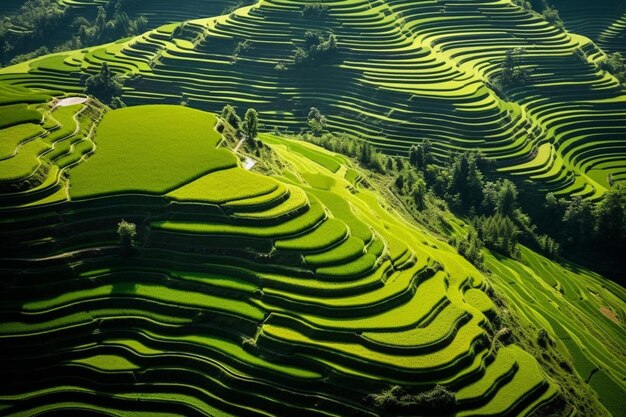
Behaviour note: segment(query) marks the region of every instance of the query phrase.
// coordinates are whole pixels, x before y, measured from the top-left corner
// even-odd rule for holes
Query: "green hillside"
[[[187,96],[190,106],[216,111],[226,103],[256,106],[268,127],[296,129],[304,125],[309,107],[316,106],[328,115],[328,127],[353,133],[390,152],[405,152],[417,140],[431,139],[439,155],[448,155],[456,149],[480,149],[507,172],[539,182],[541,189],[598,198],[606,191],[608,174],[619,180],[623,179],[626,100],[623,87],[610,74],[595,67],[604,54],[589,38],[559,29],[536,14],[505,0],[473,2],[447,1],[341,1],[328,3],[327,15],[313,17],[302,14],[307,2],[290,1],[263,1],[226,15],[166,25],[137,37],[79,52],[59,54],[1,70],[1,82],[39,88],[59,88],[65,91],[80,91],[80,73],[94,73],[104,61],[118,72],[142,75],[127,82],[123,98],[127,104],[177,103]],[[293,66],[294,48],[303,46],[306,30],[333,31],[339,48],[331,58],[316,66]],[[527,85],[497,91],[493,86],[506,52],[514,48],[524,48],[521,65],[528,70]],[[285,64],[285,70],[276,69],[277,64]]]
[[[4,196],[2,241],[4,286],[0,335],[11,385],[0,394],[4,415],[103,412],[151,416],[154,409],[181,415],[376,415],[380,410],[364,399],[395,384],[420,393],[442,383],[456,395],[452,415],[529,415],[545,405],[558,408],[564,396],[586,412],[603,410],[583,385],[576,387],[576,397],[568,397],[557,382],[576,377],[571,367],[599,393],[604,405],[619,416],[625,370],[618,366],[624,354],[624,289],[590,273],[563,268],[526,250],[520,262],[488,256],[488,269],[495,273],[489,279],[457,254],[455,249],[395,211],[391,202],[361,181],[369,176],[344,156],[268,134],[259,136],[285,168],[271,176],[251,173],[235,163],[232,141],[219,139],[213,116],[177,106],[142,106],[108,112],[93,135],[75,119],[85,111],[97,116],[97,103],[91,102],[45,111],[43,126],[52,130],[34,140],[55,145],[39,158],[66,147],[62,158],[46,158],[48,175],[39,186]],[[139,253],[124,256],[117,244],[116,227],[121,218],[139,225]],[[527,330],[513,329],[490,295],[494,288],[509,300]],[[557,344],[542,352],[557,358],[563,369],[535,355],[537,329],[544,329]],[[194,140],[202,162],[172,170]],[[94,156],[81,160],[81,142],[97,146]],[[73,129],[51,124],[66,117]],[[15,158],[33,141],[23,140]],[[599,326],[593,334],[585,332],[586,325]],[[516,338],[503,341],[510,330]],[[49,175],[69,168],[69,174]],[[45,371],[46,380],[35,377]]]
[[[551,2],[556,7],[518,0],[341,0],[335,1],[261,0],[254,2],[191,0],[179,5],[170,1],[47,0],[36,4],[59,7],[61,23],[82,16],[86,21],[50,35],[50,45],[61,43],[91,25],[109,29],[84,37],[81,43],[118,33],[117,21],[136,30],[146,17],[147,32],[101,45],[44,54],[0,69],[0,364],[5,382],[0,389],[0,416],[530,416],[625,416],[626,404],[626,299],[620,250],[626,247],[626,95],[623,66],[624,6],[617,0]],[[39,39],[6,18],[0,26],[0,39],[28,39],[17,52],[32,53]],[[33,2],[15,1],[0,6],[0,15],[23,23]],[[229,104],[246,117],[241,120],[224,106]],[[612,281],[597,271],[611,271]]]

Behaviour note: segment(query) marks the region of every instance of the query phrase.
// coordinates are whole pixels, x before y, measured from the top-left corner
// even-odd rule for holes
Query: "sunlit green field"
[[[450,244],[469,227],[454,215],[439,219],[449,232],[438,234],[411,218],[387,184],[380,184],[352,158],[273,132],[305,128],[308,109],[317,105],[328,118],[327,130],[350,133],[391,154],[405,155],[410,146],[429,138],[442,162],[460,150],[480,150],[500,173],[529,183],[539,191],[599,200],[613,182],[626,180],[626,92],[613,76],[595,66],[605,54],[597,45],[619,51],[624,15],[610,21],[601,7],[590,7],[591,22],[564,6],[564,17],[577,31],[564,31],[508,0],[453,1],[347,0],[328,2],[328,14],[318,19],[304,16],[304,0],[265,0],[245,5],[227,0],[180,3],[156,0],[149,6],[137,3],[131,17],[146,8],[154,23],[146,33],[108,44],[52,54],[0,69],[0,359],[5,383],[0,390],[0,416],[362,416],[397,415],[373,403],[370,396],[398,385],[417,393],[433,392],[439,384],[455,395],[451,410],[420,408],[412,414],[456,416],[542,416],[556,410],[564,416],[622,416],[626,405],[626,290],[604,277],[570,262],[550,260],[523,246],[518,260],[484,249],[485,270],[478,270]],[[318,67],[277,70],[311,29],[334,32],[338,40],[338,56]],[[226,104],[259,110],[262,123],[257,155],[244,152],[216,113]],[[507,49],[525,47],[530,83],[505,97],[492,88],[491,79]],[[128,76],[121,98],[130,106],[115,110],[84,94],[85,76],[99,72],[105,61],[116,74]],[[117,230],[122,219],[136,227],[135,247],[124,247]],[[98,0],[59,0],[66,7],[87,11],[102,3]],[[232,52],[246,39],[251,43],[235,58]],[[586,394],[585,409],[569,405]],[[79,104],[58,106],[66,98],[81,99]],[[579,386],[565,392],[563,380]]]

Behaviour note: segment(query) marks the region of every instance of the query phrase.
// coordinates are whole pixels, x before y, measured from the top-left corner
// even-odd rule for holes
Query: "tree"
[[[311,107],[307,118],[309,127],[311,131],[314,135],[319,135],[323,131],[326,126],[326,117],[322,115],[320,111],[316,107]]]
[[[124,254],[128,254],[132,251],[135,246],[135,240],[137,233],[136,226],[134,223],[126,222],[125,220],[121,220],[118,224],[117,232],[122,250]]]
[[[543,10],[541,14],[546,21],[560,29],[563,29],[564,25],[562,20],[559,14],[557,9],[551,5],[545,0],[543,0]]]
[[[424,167],[434,162],[433,147],[432,142],[428,139],[427,139],[422,143],[424,154]]]
[[[336,36],[331,32],[326,39],[320,31],[314,31],[310,30],[305,32],[304,41],[305,39],[304,48],[298,47],[294,50],[294,64],[297,66],[308,66],[318,64],[334,55],[338,48]]]
[[[118,109],[126,107],[126,104],[122,101],[120,97],[116,96],[112,98],[110,104],[109,102],[109,106],[113,109]]]
[[[419,170],[424,170],[425,166],[424,148],[422,144],[412,145],[409,151],[409,159],[412,166]]]
[[[504,180],[498,193],[497,208],[497,212],[505,216],[511,217],[513,213],[517,206],[517,190],[515,186],[512,182],[508,180]]]
[[[580,196],[574,196],[566,205],[563,220],[565,227],[565,234],[568,240],[572,244],[577,244],[581,246],[590,242],[594,235],[594,226],[595,220],[593,210],[593,206],[591,202],[587,200],[583,200]]]
[[[412,194],[413,200],[418,210],[424,210],[426,203],[426,197],[427,189],[425,181],[422,177],[418,177],[415,181],[412,186]]]
[[[494,216],[488,217],[481,217],[477,219],[475,228],[477,229],[480,238],[486,246],[492,249],[514,257],[518,255],[518,249],[517,245],[518,241],[519,230],[511,219],[498,213]]]
[[[371,163],[373,151],[372,147],[369,143],[365,142],[362,142],[360,155],[359,159],[361,163],[367,166]]]
[[[395,185],[401,195],[402,194],[404,193],[404,187],[405,183],[404,176],[401,174],[397,176],[395,180]]]
[[[453,197],[458,195],[458,199],[455,198],[456,202],[461,206],[457,209],[468,210],[472,208],[476,209],[483,200],[482,189],[482,182],[483,176],[477,165],[476,154],[471,152],[466,152],[460,155],[451,157],[454,159],[452,170],[452,176],[449,185],[449,192]]]
[[[485,182],[482,191],[483,195],[483,199],[481,203],[481,211],[487,215],[491,215],[495,213],[498,203],[498,196],[500,188],[499,184],[495,182]]]
[[[112,103],[114,97],[119,97],[122,93],[123,85],[122,78],[114,75],[105,61],[101,67],[99,72],[86,79],[85,86],[85,91],[86,93],[94,96],[104,103],[108,104]]]
[[[237,114],[233,106],[229,105],[225,105],[222,110],[221,114],[221,118],[229,124],[235,129],[239,129],[241,123],[241,119]]]
[[[606,71],[615,77],[620,83],[625,84],[626,82],[626,66],[624,62],[623,58],[621,54],[616,52],[603,58],[598,65],[598,69]]]
[[[468,155],[468,162],[467,185],[467,189],[465,197],[465,201],[469,208],[475,209],[478,208],[483,199],[482,191],[483,185],[483,175],[477,165],[477,159],[475,154]]]
[[[328,12],[328,6],[319,2],[314,3],[310,3],[305,5],[302,12],[303,16],[310,18],[323,18],[327,16]]]
[[[626,238],[626,185],[622,184],[618,184],[606,193],[603,200],[597,205],[596,212],[598,237],[605,246],[619,251],[624,245]]]
[[[258,133],[258,114],[256,110],[251,108],[246,111],[242,125],[242,131],[247,137],[249,141],[254,141]]]
[[[525,50],[521,48],[514,48],[516,49],[511,49],[506,52],[503,62],[501,63],[499,75],[496,80],[496,87],[501,90],[507,89],[507,88],[525,85],[527,81],[527,71],[522,65],[522,58],[525,53]]]

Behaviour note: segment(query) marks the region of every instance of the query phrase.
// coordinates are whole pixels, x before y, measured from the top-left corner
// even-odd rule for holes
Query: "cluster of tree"
[[[338,153],[342,153],[348,156],[356,158],[363,166],[377,173],[385,173],[384,160],[390,160],[369,143],[361,139],[351,135],[343,133],[337,134],[326,133],[320,136],[307,134],[302,136],[304,140]]]
[[[525,50],[521,48],[515,48],[507,51],[504,59],[500,66],[500,70],[494,82],[494,86],[499,92],[503,94],[510,88],[524,86],[527,82],[528,74],[528,70],[523,67],[523,57],[525,53]]]
[[[328,14],[328,5],[321,3],[318,2],[314,3],[309,3],[305,5],[302,11],[302,16],[309,18],[325,18]]]
[[[234,107],[230,105],[227,105],[223,107],[221,114],[221,119],[226,122],[236,130],[238,136],[243,136],[248,144],[253,148],[261,147],[261,142],[256,140],[258,134],[259,122],[259,118],[258,113],[255,109],[251,108],[248,109],[245,114],[243,120],[238,116]]]
[[[478,236],[487,247],[514,257],[519,257],[518,241],[519,229],[511,218],[499,213],[489,217],[481,216],[474,221],[475,228],[478,232]]]
[[[560,16],[558,10],[554,6],[549,4],[546,0],[542,0],[542,9],[541,14],[544,19],[551,24],[560,29],[564,29],[564,24]]]
[[[547,0],[513,0],[513,3],[519,6],[530,12],[538,13],[547,21],[560,29],[564,29],[564,25],[562,20],[557,9],[553,5],[549,4]]]
[[[137,229],[136,224],[122,220],[118,223],[117,232],[123,256],[127,256],[131,255],[136,247],[136,243]]]
[[[19,10],[16,15],[5,19],[0,22],[0,46],[2,50],[2,58],[0,64],[12,64],[47,53],[76,49],[96,44],[109,42],[140,33],[146,29],[148,22],[146,18],[141,16],[131,20],[125,10],[129,2],[124,0],[110,0],[103,6],[98,6],[92,20],[89,20],[90,15],[86,13],[76,16],[72,9],[62,6],[55,0],[28,0]]]
[[[519,255],[519,243],[531,247],[549,257],[557,257],[562,247],[575,247],[589,251],[598,248],[602,251],[618,252],[626,250],[626,184],[615,184],[609,179],[612,186],[601,201],[597,203],[577,197],[558,200],[551,194],[547,194],[543,208],[525,193],[522,199],[517,185],[508,179],[487,180],[497,175],[492,164],[482,156],[480,152],[468,151],[450,156],[447,164],[435,152],[435,146],[428,140],[411,147],[407,159],[390,155],[382,154],[369,144],[359,138],[343,133],[318,133],[314,128],[309,129],[314,133],[301,134],[299,138],[325,148],[354,158],[365,167],[386,177],[391,177],[394,192],[409,208],[428,211],[441,204],[467,220],[473,227],[465,237],[453,242],[461,254],[480,268],[483,261],[481,253],[483,246],[514,257]],[[317,120],[323,117],[314,107],[309,114],[309,120]]]
[[[404,415],[411,414],[427,414],[436,413],[440,415],[446,414],[454,410],[456,405],[456,395],[441,385],[436,385],[432,390],[413,394],[406,389],[397,385],[376,394],[371,394],[365,399],[386,414]]]
[[[595,203],[577,196],[568,200],[564,199],[559,200],[552,194],[548,194],[545,199],[544,210],[546,214],[544,227],[560,240],[563,244],[573,248],[587,251],[596,248],[605,253],[616,254],[624,253],[626,249],[626,185],[621,183],[613,185],[599,202]]]
[[[325,129],[326,125],[326,118],[316,107],[311,107],[307,117],[307,123],[312,134],[318,135]]]
[[[475,230],[471,230],[466,237],[458,242],[450,242],[456,245],[457,249],[460,255],[464,257],[473,264],[479,268],[483,269],[484,265],[484,258],[482,253],[482,249],[484,245],[483,241],[479,238],[477,233]]]
[[[76,30],[78,41],[84,46],[108,42],[134,35],[142,32],[147,29],[148,21],[146,17],[140,16],[132,20],[124,10],[126,2],[118,0],[115,2],[109,2],[109,6],[105,8],[100,5],[97,9],[97,14],[94,20],[90,21],[82,16],[75,19],[72,25]]]
[[[312,143],[323,148],[355,158],[364,166],[376,172],[381,173],[385,173],[385,161],[389,162],[390,158],[377,151],[371,144],[359,138],[349,134],[324,132],[326,125],[326,118],[316,107],[311,107],[307,117],[307,122],[310,132],[299,135],[299,139]]]
[[[241,54],[252,49],[252,42],[248,39],[246,39],[246,40],[238,42],[233,52],[232,60],[231,61],[232,63],[236,63],[238,59]]]
[[[242,0],[237,3],[237,4],[229,6],[226,7],[222,10],[221,15],[228,15],[232,13],[238,9],[255,4],[257,0]]]
[[[330,32],[326,38],[322,32],[310,30],[305,33],[305,42],[303,47],[297,47],[294,51],[294,64],[297,66],[313,66],[324,62],[336,54],[337,50],[337,41],[336,36]]]
[[[104,62],[99,72],[88,77],[85,82],[85,93],[92,95],[97,98],[102,102],[113,108],[118,108],[126,106],[121,99],[121,95],[123,90],[123,86],[126,78],[122,76],[113,73],[106,62]]]
[[[606,71],[615,77],[621,84],[626,84],[626,67],[623,58],[620,53],[614,53],[600,60],[598,68]]]
[[[456,243],[461,253],[478,266],[482,266],[482,257],[480,251],[484,245],[492,249],[514,256],[518,254],[518,238],[525,232],[529,236],[526,240],[533,244],[540,241],[527,217],[517,206],[517,187],[509,180],[490,182],[485,181],[481,169],[489,168],[489,164],[481,154],[476,152],[466,152],[451,156],[452,165],[448,166],[438,163],[432,143],[428,140],[410,148],[408,160],[398,157],[383,155],[368,143],[350,135],[326,133],[320,136],[307,134],[300,138],[330,150],[356,158],[362,165],[380,174],[393,175],[394,192],[417,211],[427,209],[429,194],[431,199],[441,199],[458,214],[468,217],[477,231]]]

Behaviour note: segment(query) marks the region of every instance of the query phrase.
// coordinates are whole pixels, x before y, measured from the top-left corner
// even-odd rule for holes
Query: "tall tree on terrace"
[[[258,113],[255,109],[251,108],[246,111],[242,125],[242,129],[243,133],[247,136],[248,140],[253,142],[257,136],[258,132]]]

